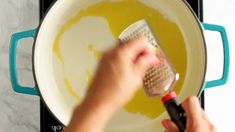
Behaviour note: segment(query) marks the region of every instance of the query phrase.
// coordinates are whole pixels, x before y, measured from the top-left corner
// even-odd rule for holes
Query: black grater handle
[[[167,100],[162,99],[164,100],[163,102],[166,109],[171,119],[177,126],[180,132],[184,132],[186,128],[186,119],[185,112],[182,107],[180,103],[179,103],[176,95],[173,91],[173,93],[169,93],[169,94],[162,98],[165,98],[167,96]],[[172,95],[173,94],[173,97]]]
[[[186,121],[185,112],[182,108],[180,104],[178,106],[178,102],[177,99],[173,99],[171,100],[165,104],[165,107],[168,113],[171,118],[172,121],[176,124],[179,129],[180,132],[184,132],[186,128]]]

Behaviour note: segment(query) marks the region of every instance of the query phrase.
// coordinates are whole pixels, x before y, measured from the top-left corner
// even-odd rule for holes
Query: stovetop
[[[40,103],[40,131],[43,132],[59,132],[63,131],[63,125],[58,122],[50,113],[44,105],[42,101]],[[202,1],[204,0],[186,0],[190,5],[194,11],[195,13],[202,22],[203,20],[203,3]],[[44,15],[45,15],[47,11],[50,7],[56,0],[40,0],[40,19],[41,21]],[[201,101],[201,105],[204,109],[204,91],[201,95],[200,99]]]

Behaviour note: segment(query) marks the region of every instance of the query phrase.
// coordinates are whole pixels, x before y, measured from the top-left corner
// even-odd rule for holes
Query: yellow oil
[[[58,34],[54,43],[54,52],[64,66],[64,61],[59,47],[61,39],[64,33],[75,24],[78,23],[81,18],[87,16],[97,16],[106,19],[112,32],[114,37],[118,38],[119,34],[127,27],[131,24],[137,21],[142,19],[146,19],[149,23],[156,36],[159,40],[161,46],[168,56],[172,62],[175,68],[180,75],[180,78],[175,87],[174,90],[178,93],[181,87],[185,77],[186,67],[187,69],[186,50],[184,40],[179,28],[176,24],[167,19],[158,11],[136,0],[122,0],[118,1],[105,1],[92,5],[85,9],[81,10],[72,18],[66,23],[62,26]],[[127,104],[124,107],[125,110],[132,113],[137,113],[141,114],[150,118],[155,118],[165,110],[159,98],[151,98],[147,97],[141,88],[136,94],[132,100]],[[88,53],[89,51],[94,57],[99,58],[101,55],[101,53],[93,48],[92,43],[87,46]],[[78,99],[80,99],[79,97],[73,89],[68,80],[64,80],[70,94]],[[87,78],[87,82],[90,83],[92,79],[92,74],[86,69]]]
[[[64,82],[70,94],[78,100],[76,101],[81,101],[80,95],[79,97],[74,90],[74,89],[71,84],[69,80],[66,78],[65,77]]]
[[[87,46],[87,50],[96,58],[100,58],[102,53],[101,52],[101,51],[96,50],[92,44],[88,44]]]
[[[86,74],[87,80],[88,85],[90,85],[93,79],[93,74],[88,70],[86,70]]]

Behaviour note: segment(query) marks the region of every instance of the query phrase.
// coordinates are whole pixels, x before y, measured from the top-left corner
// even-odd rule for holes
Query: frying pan
[[[90,59],[86,54],[84,56],[82,49],[72,44],[76,42],[80,43],[80,40],[86,38],[86,40],[91,39],[98,43],[106,43],[101,49],[106,49],[113,46],[111,43],[116,39],[106,32],[106,29],[100,28],[94,29],[97,34],[92,37],[86,35],[85,27],[91,27],[98,23],[93,21],[92,17],[84,18],[88,21],[83,23],[84,29],[77,30],[75,26],[71,26],[71,32],[63,32],[69,37],[61,40],[68,44],[60,47],[64,51],[63,55],[70,59],[64,59],[64,62],[59,62],[58,56],[56,60],[54,45],[56,39],[62,30],[63,24],[75,18],[77,13],[82,11],[92,6],[103,2],[112,3],[126,1],[124,0],[57,0],[49,10],[38,28],[13,34],[11,39],[10,48],[10,64],[9,66],[12,85],[14,92],[35,95],[39,95],[49,110],[54,116],[59,121],[66,126],[69,122],[71,118],[73,110],[81,101],[85,94],[87,83],[84,83],[84,75],[78,70],[85,71],[84,66],[94,70],[98,61]],[[178,94],[181,101],[190,96],[199,96],[204,89],[214,87],[225,84],[228,78],[229,68],[229,48],[228,41],[225,29],[223,26],[201,23],[197,18],[190,7],[185,1],[177,0],[134,0],[145,5],[146,5],[159,12],[178,26],[185,42],[187,58],[187,67],[185,77],[181,88]],[[162,131],[163,129],[160,122],[163,118],[167,118],[166,112],[163,112],[153,119],[147,117],[137,113],[130,113],[120,109],[107,126],[106,131],[133,131],[137,132],[148,131]],[[224,55],[224,63],[223,74],[221,78],[217,80],[207,81],[205,79],[207,58],[206,51],[206,45],[204,33],[205,30],[209,30],[219,32],[222,38]],[[19,40],[29,37],[34,38],[32,64],[35,83],[35,87],[29,87],[20,85],[17,77],[16,60],[16,53]],[[75,97],[70,95],[72,89],[66,89],[66,83],[62,68],[69,66],[71,78],[76,78],[78,89],[81,93],[80,97]],[[83,61],[75,61],[77,56],[72,53],[81,53],[80,58]],[[79,30],[84,33],[79,40],[76,39],[79,38]],[[106,8],[99,9],[105,12]],[[103,31],[107,34],[102,35]],[[100,21],[98,17],[96,21]],[[73,72],[78,74],[74,75]],[[68,82],[68,87],[70,86]]]

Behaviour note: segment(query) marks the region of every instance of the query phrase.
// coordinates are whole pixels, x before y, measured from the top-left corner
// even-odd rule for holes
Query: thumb
[[[175,123],[168,119],[166,119],[162,121],[162,125],[163,125],[167,132],[179,132],[178,128]]]

